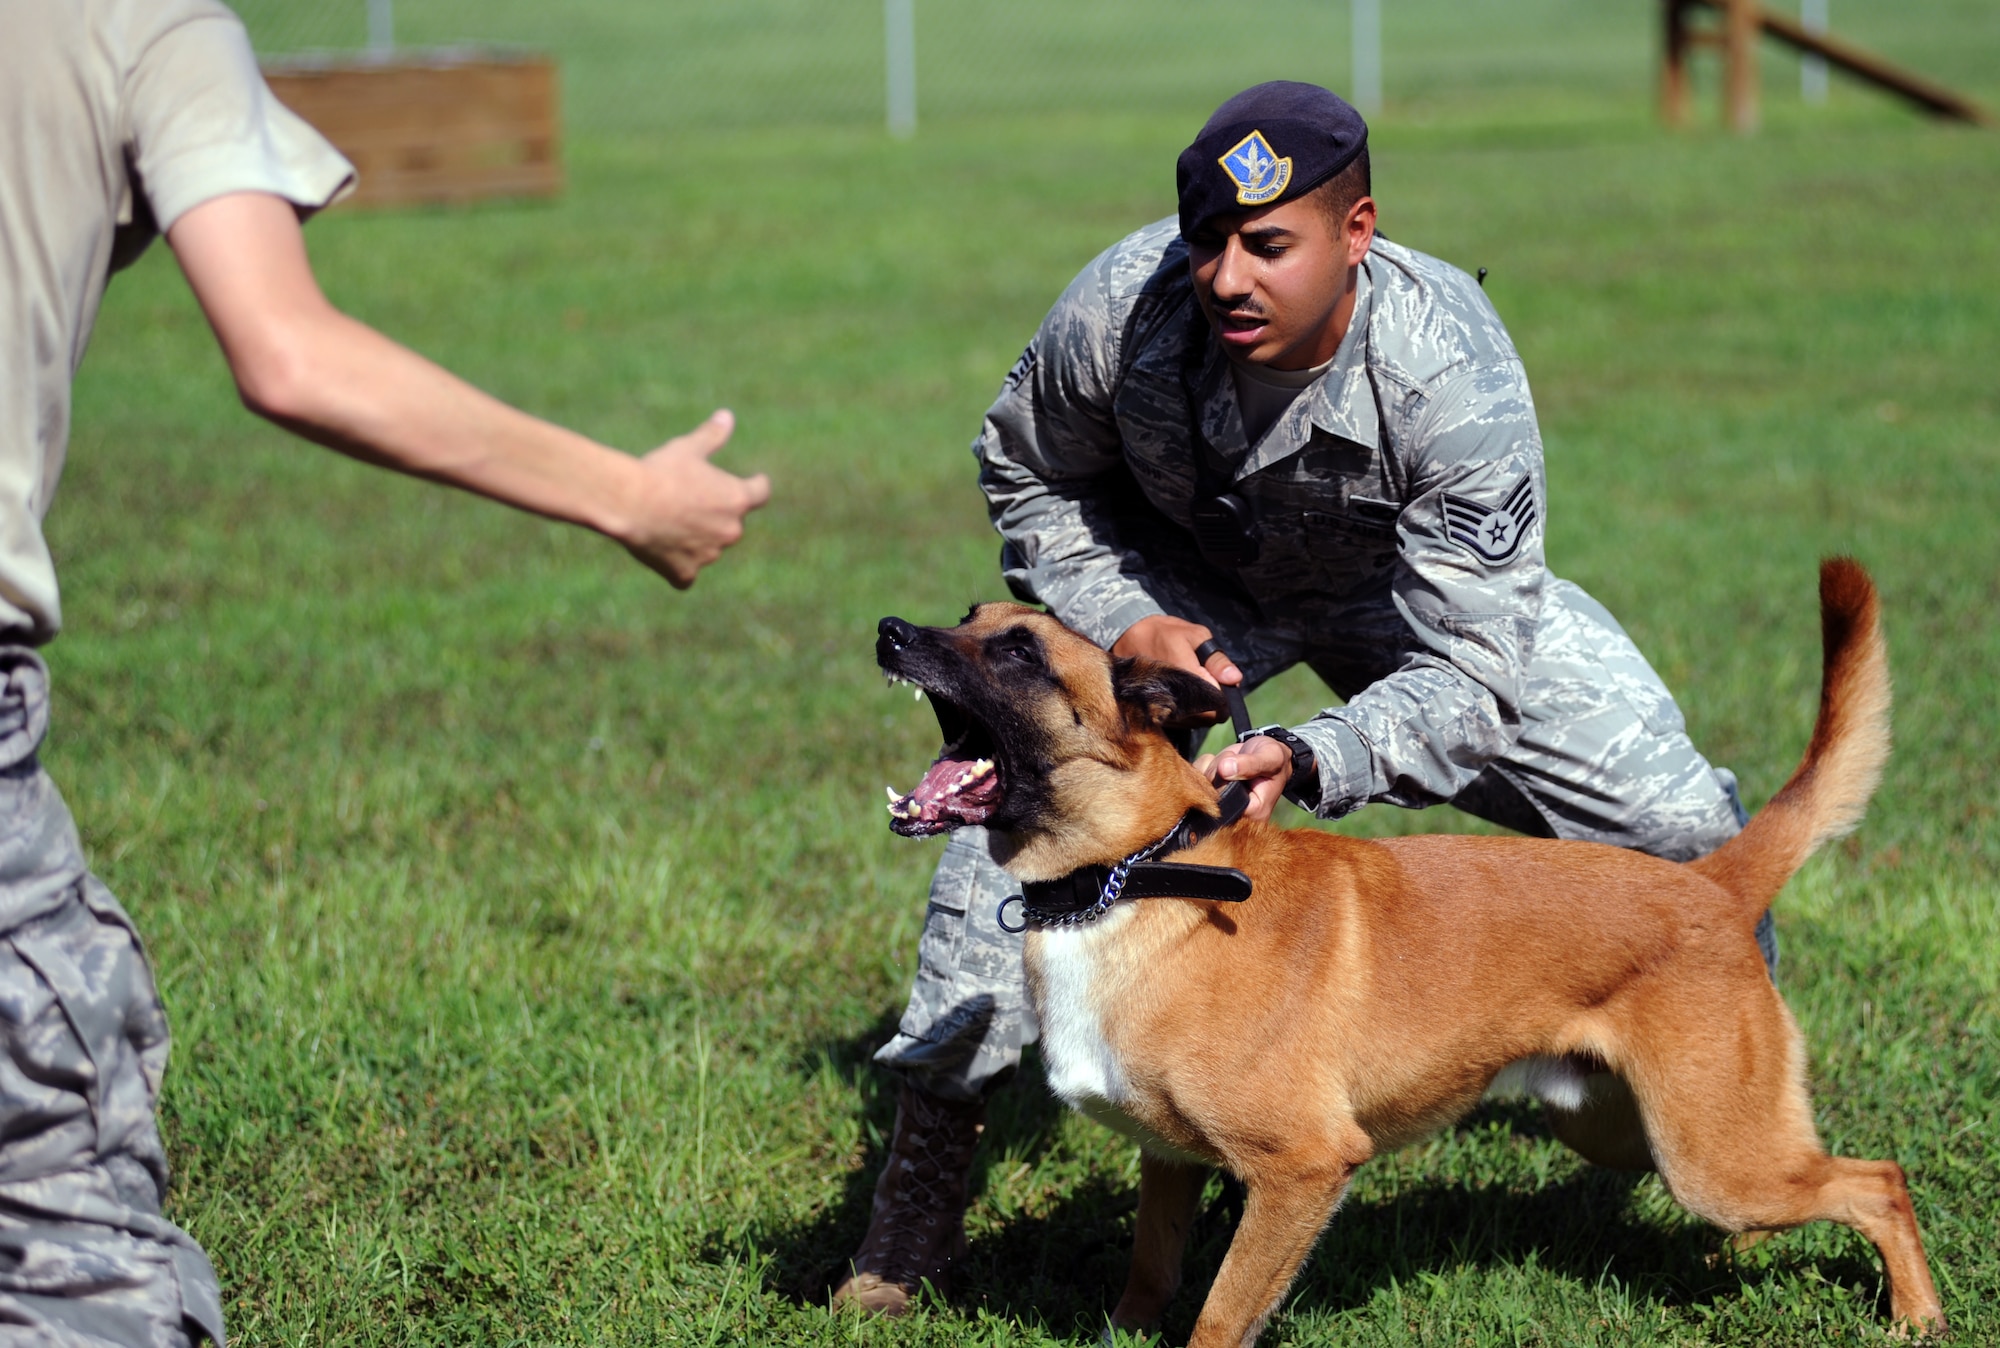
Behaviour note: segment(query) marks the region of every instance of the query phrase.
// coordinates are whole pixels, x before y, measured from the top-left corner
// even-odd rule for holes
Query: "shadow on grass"
[[[1635,1302],[1677,1308],[1706,1306],[1783,1272],[1781,1267],[1746,1267],[1717,1257],[1721,1235],[1699,1222],[1661,1223],[1636,1211],[1635,1193],[1645,1177],[1586,1166],[1540,1188],[1474,1184],[1441,1175],[1418,1180],[1393,1196],[1346,1203],[1332,1221],[1287,1302],[1290,1313],[1337,1313],[1360,1308],[1392,1283],[1408,1286],[1429,1272],[1533,1267],[1588,1285],[1613,1278]],[[1094,1343],[1125,1277],[1137,1189],[1123,1181],[1090,1173],[1044,1210],[1014,1218],[977,1236],[955,1281],[952,1303]],[[867,1226],[872,1190],[895,1113],[895,1084],[866,1060],[895,1028],[890,1016],[870,1035],[824,1049],[835,1062],[851,1067],[873,1145],[837,1201],[805,1224],[769,1233],[767,1287],[802,1304],[824,1305]],[[1034,1160],[1049,1146],[1063,1109],[1048,1093],[1032,1050],[1017,1081],[995,1097],[972,1179],[976,1198],[999,1157]],[[1233,1237],[1235,1216],[1220,1180],[1211,1180],[1206,1207],[1188,1246],[1183,1286],[1162,1327],[1166,1343],[1184,1342]],[[1456,1126],[1459,1133],[1487,1131],[1496,1123],[1522,1139],[1549,1137],[1538,1108],[1521,1102],[1485,1104]],[[1865,1258],[1810,1259],[1817,1276],[1876,1295],[1881,1273]]]

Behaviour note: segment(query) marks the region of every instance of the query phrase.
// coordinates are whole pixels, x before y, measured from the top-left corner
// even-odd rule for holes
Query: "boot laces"
[[[902,1102],[907,1115],[899,1129],[889,1161],[893,1179],[877,1227],[882,1238],[870,1263],[881,1277],[913,1288],[923,1277],[934,1277],[951,1256],[948,1248],[936,1248],[958,1230],[966,1197],[971,1159],[978,1135],[978,1117],[967,1107],[932,1101],[910,1091]]]

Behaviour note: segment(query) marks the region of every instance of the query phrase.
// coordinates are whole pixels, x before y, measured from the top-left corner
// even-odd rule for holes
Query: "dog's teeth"
[[[922,701],[923,692],[922,688],[918,686],[913,686],[913,700],[918,701]]]
[[[980,759],[974,762],[971,769],[971,776],[982,776],[992,771],[995,765],[992,760]]]
[[[885,785],[885,790],[889,802],[893,805],[901,800],[901,794],[892,786]]]

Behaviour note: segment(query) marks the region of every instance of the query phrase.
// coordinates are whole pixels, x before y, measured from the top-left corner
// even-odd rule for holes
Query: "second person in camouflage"
[[[1121,655],[1146,655],[1246,689],[1303,662],[1346,701],[1302,725],[1229,747],[1203,764],[1218,778],[1252,783],[1252,817],[1268,817],[1281,793],[1328,819],[1379,801],[1415,808],[1444,801],[1526,834],[1608,842],[1683,861],[1714,850],[1742,827],[1734,779],[1695,750],[1670,693],[1610,613],[1544,565],[1545,478],[1534,406],[1518,353],[1481,287],[1461,270],[1376,235],[1364,123],[1349,105],[1316,86],[1273,82],[1225,102],[1179,162],[1180,216],[1141,228],[1090,263],[1057,302],[1005,383],[974,446],[1010,589]],[[924,1279],[942,1287],[960,1250],[971,1155],[988,1093],[1009,1076],[1035,1031],[1023,988],[1020,938],[998,928],[996,907],[1019,888],[988,857],[980,830],[953,832],[932,884],[915,988],[897,1035],[875,1057],[904,1078],[891,1154],[876,1191],[871,1229],[835,1299],[898,1314]],[[1197,661],[1197,647],[1213,637],[1224,653]],[[1758,935],[1774,963],[1768,913]]]

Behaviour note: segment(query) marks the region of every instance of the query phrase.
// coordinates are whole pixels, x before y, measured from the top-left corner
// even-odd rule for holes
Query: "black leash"
[[[1240,685],[1231,685],[1221,688],[1228,702],[1233,728],[1239,739],[1252,729],[1246,701]],[[1205,667],[1210,658],[1223,653],[1215,639],[1208,639],[1195,649],[1196,661]]]
[[[1092,923],[1122,899],[1170,897],[1235,903],[1248,900],[1253,892],[1251,879],[1237,868],[1151,861],[1156,854],[1183,851],[1240,819],[1250,803],[1249,784],[1239,781],[1230,783],[1219,795],[1216,816],[1191,809],[1168,833],[1110,866],[1091,864],[1052,881],[1025,882],[1022,893],[1003,900],[995,917],[1000,928],[1012,934],[1034,926],[1057,928]],[[1239,686],[1223,687],[1238,741],[1253,732],[1245,698]],[[1211,638],[1195,651],[1197,662],[1204,664],[1221,649]],[[1010,925],[1004,915],[1009,904],[1022,904],[1022,924]]]

